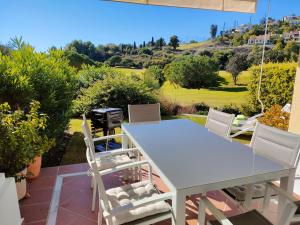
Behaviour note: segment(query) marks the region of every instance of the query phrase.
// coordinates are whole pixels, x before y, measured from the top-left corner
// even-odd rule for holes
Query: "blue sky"
[[[99,0],[0,0],[0,43],[5,44],[9,41],[10,37],[18,36],[22,36],[24,40],[32,45],[39,51],[44,51],[53,46],[61,47],[75,39],[80,39],[85,41],[89,40],[96,44],[119,43],[133,43],[135,40],[138,44],[144,41],[149,41],[153,35],[156,38],[163,37],[168,40],[171,35],[175,34],[179,36],[180,40],[186,42],[193,39],[198,40],[203,40],[209,37],[209,28],[211,24],[218,24],[220,29],[225,22],[227,28],[232,27],[236,19],[240,24],[249,22],[251,16],[253,22],[258,22],[266,13],[266,6],[267,0],[258,0],[258,9],[256,14],[248,14],[221,12],[217,11],[188,9],[166,7],[138,5],[103,1]],[[296,14],[300,11],[300,0],[271,0],[271,16],[278,19],[285,15]]]

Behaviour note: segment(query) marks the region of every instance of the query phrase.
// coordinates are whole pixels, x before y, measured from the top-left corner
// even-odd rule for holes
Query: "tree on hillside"
[[[165,41],[162,37],[160,38],[156,41],[156,47],[157,47],[161,50],[164,45],[165,47],[166,43]]]
[[[175,35],[174,35],[170,37],[170,40],[169,45],[173,47],[173,50],[176,50],[177,47],[179,47],[179,40],[177,36]]]
[[[154,37],[152,37],[151,42],[150,42],[152,47],[156,46],[155,45]],[[144,47],[145,47],[145,46],[144,45]]]
[[[142,47],[145,48],[146,46],[146,42],[144,40],[143,43]]]
[[[136,49],[137,48],[136,43],[137,42],[134,42],[133,47],[133,49]]]
[[[247,54],[238,53],[236,54],[230,58],[227,67],[226,65],[226,70],[232,74],[233,81],[236,86],[237,83],[237,79],[239,74],[243,71],[247,69],[248,69]]]
[[[288,41],[284,49],[284,50],[286,54],[288,58],[289,56],[289,59],[293,61],[297,61],[299,51],[299,47],[296,42],[292,41]]]
[[[212,24],[210,28],[210,34],[212,39],[215,39],[216,37],[218,26],[216,24]]]
[[[283,38],[278,38],[276,41],[276,43],[274,49],[277,50],[283,50],[285,46],[285,44]]]

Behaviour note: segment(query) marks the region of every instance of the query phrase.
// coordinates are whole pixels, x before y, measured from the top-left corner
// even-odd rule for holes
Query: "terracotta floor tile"
[[[49,207],[49,203],[45,203],[43,204],[39,204],[23,206],[20,207],[21,215],[24,219],[26,224],[27,223],[38,222],[44,220],[46,220],[48,213]]]
[[[37,179],[30,181],[27,182],[28,190],[30,192],[37,190],[45,189],[49,189],[54,187],[56,179],[56,177],[52,176],[48,176],[44,177],[40,177]]]
[[[70,224],[79,225],[92,225],[97,224],[96,220],[94,219],[93,219],[79,215],[78,214],[64,208],[60,207],[58,213],[57,219],[56,221],[56,225],[72,225]]]
[[[53,192],[53,188],[49,188],[47,189],[29,190],[28,191],[29,195],[30,193],[30,197],[25,198],[20,201],[20,205],[24,206],[27,205],[37,204],[46,203],[50,203],[52,196]]]
[[[42,221],[30,223],[26,223],[26,225],[46,225],[46,220],[44,220]]]
[[[96,202],[96,207],[95,212],[91,212],[91,202],[92,204],[91,197],[91,190],[79,190],[78,192],[74,192],[73,195],[69,196],[68,198],[61,201],[60,206],[77,214],[78,215],[84,216],[92,219],[95,220],[97,219],[98,203],[98,199]],[[63,199],[63,196],[60,198]]]
[[[98,200],[97,198],[95,212],[91,211],[92,190],[90,187],[91,177],[84,175],[79,176],[65,177],[62,186],[56,225],[97,225],[98,204]],[[39,177],[28,184],[28,190],[32,197],[21,201],[20,202],[22,216],[25,217],[25,221],[24,225],[45,225],[54,185],[56,180],[56,175],[59,174],[74,173],[88,170],[88,166],[85,162],[84,164],[70,165],[58,167],[43,168]],[[235,205],[230,201],[219,191],[207,192],[207,196],[225,215],[230,216],[237,214],[239,211]],[[194,195],[186,199],[186,213],[187,225],[196,225],[198,216],[198,207],[200,195]],[[106,189],[124,185],[133,182],[132,180],[124,181],[121,173],[116,173],[103,176],[103,179]],[[153,178],[154,182],[159,190],[167,193],[168,189],[164,183],[154,171]],[[276,202],[275,202],[269,206],[271,208],[268,214],[270,218],[276,218]],[[147,167],[143,167],[142,172],[142,178],[143,180],[148,178]],[[157,223],[157,225],[170,225],[172,220],[168,220]],[[207,212],[207,218],[213,219],[208,210]],[[260,206],[258,201],[253,203],[254,207]]]
[[[58,168],[60,167],[46,167],[48,168],[43,168],[42,167],[41,172],[39,177],[54,176],[57,176],[58,174]]]
[[[85,168],[85,166],[81,164],[71,164],[73,165],[68,165],[60,166],[58,170],[58,174],[61,175],[59,174],[64,174],[73,173],[87,171],[83,168]]]

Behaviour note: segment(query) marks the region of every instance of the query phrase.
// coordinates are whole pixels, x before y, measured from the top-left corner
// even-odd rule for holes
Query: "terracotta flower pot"
[[[18,182],[19,181],[16,181],[16,185],[18,200],[19,200],[25,197],[27,192],[27,186],[26,188],[27,184],[26,179],[22,179],[22,180]],[[26,176],[27,172],[27,168],[25,168],[25,169],[18,173],[17,175]]]
[[[36,156],[33,163],[30,163],[28,167],[28,176],[27,178],[31,180],[32,179],[34,179],[38,177],[40,173],[41,167],[41,163],[42,159],[41,156]]]

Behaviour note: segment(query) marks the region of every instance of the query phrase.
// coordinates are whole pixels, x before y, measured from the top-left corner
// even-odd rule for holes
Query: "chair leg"
[[[102,225],[102,215],[99,210],[98,215],[98,225]]]
[[[96,197],[97,185],[94,184],[93,189],[92,204],[92,210],[94,213],[95,207]]]
[[[95,184],[94,179],[94,177],[92,175],[91,180],[91,186],[89,187],[93,188],[94,186],[94,182]]]

